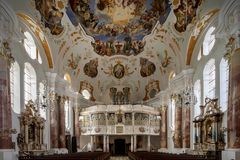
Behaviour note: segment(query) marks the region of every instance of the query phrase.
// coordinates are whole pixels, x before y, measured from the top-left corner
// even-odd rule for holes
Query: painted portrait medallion
[[[125,74],[125,70],[123,65],[121,64],[116,64],[113,68],[113,74],[115,78],[119,79],[123,78]]]

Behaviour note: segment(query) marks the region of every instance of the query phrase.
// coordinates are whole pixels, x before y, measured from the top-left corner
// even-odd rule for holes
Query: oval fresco
[[[118,80],[119,79],[123,78],[125,74],[125,70],[123,65],[121,64],[116,64],[113,68],[113,72],[114,78],[115,76]]]
[[[66,8],[66,12],[73,25],[77,26],[80,23],[88,35],[92,36],[95,40],[92,45],[96,53],[102,56],[125,55],[127,56],[132,55],[137,55],[143,51],[145,44],[143,41],[143,37],[151,33],[158,20],[162,24],[165,22],[171,10],[169,0],[69,0],[69,4]]]

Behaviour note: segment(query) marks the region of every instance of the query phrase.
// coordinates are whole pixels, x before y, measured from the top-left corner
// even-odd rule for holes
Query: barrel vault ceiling
[[[183,69],[187,67],[188,52],[190,38],[194,35],[196,40],[203,29],[208,25],[206,19],[210,19],[218,11],[218,6],[206,0],[22,0],[21,1],[11,0],[7,1],[13,8],[21,21],[32,29],[32,33],[36,33],[27,21],[28,17],[41,29],[45,36],[50,49],[50,53],[53,60],[53,67],[52,71],[58,73],[62,78],[66,72],[70,75],[72,88],[76,91],[79,91],[85,87],[90,87],[95,101],[109,103],[110,99],[109,94],[112,87],[122,90],[125,87],[130,88],[130,102],[134,103],[147,100],[153,97],[158,92],[167,88],[169,77],[172,72],[178,73]],[[38,42],[43,48],[47,47],[44,43]],[[155,88],[156,93],[150,91]],[[41,56],[45,56],[43,52]]]

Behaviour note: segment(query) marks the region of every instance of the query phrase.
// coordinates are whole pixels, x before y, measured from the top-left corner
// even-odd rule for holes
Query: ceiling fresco
[[[174,25],[175,29],[179,32],[185,32],[188,25],[195,19],[197,12],[198,9],[202,2],[202,0],[180,0],[180,3],[176,9],[174,9],[174,13],[177,19],[176,23]]]
[[[69,6],[66,7],[66,12],[68,16],[72,23],[76,26],[80,23],[84,29],[86,33],[95,39],[95,42],[92,42],[92,45],[96,53],[102,56],[123,55],[129,56],[130,55],[137,55],[143,51],[145,43],[143,39],[146,35],[150,34],[154,27],[158,21],[162,24],[165,22],[171,10],[169,0],[69,0]]]
[[[21,0],[15,8],[17,15],[21,21],[28,21],[29,18],[37,23],[26,23],[38,37],[37,39],[43,47],[47,55],[52,55],[47,57],[51,63],[49,63],[52,72],[56,72],[59,76],[63,76],[68,72],[71,78],[71,85],[73,90],[80,93],[84,90],[88,90],[91,96],[90,100],[96,102],[102,102],[103,104],[114,103],[118,103],[122,98],[124,102],[137,103],[151,99],[162,90],[165,90],[168,86],[169,77],[170,73],[180,73],[183,68],[186,68],[185,61],[190,65],[191,55],[195,52],[194,47],[213,18],[218,13],[216,8],[210,7],[213,2],[200,0],[30,0]],[[16,0],[6,0],[12,4],[17,4]],[[29,15],[28,20],[24,15]],[[25,14],[19,14],[19,11],[23,12]]]
[[[45,27],[50,29],[51,33],[54,35],[58,35],[62,33],[64,29],[64,28],[61,22],[63,17],[64,13],[62,12],[57,8],[54,0],[35,0],[35,8],[40,12],[41,16],[41,21]]]

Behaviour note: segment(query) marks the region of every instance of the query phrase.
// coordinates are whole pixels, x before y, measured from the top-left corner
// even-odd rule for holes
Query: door
[[[115,154],[118,155],[125,155],[125,139],[116,139],[115,142]]]

